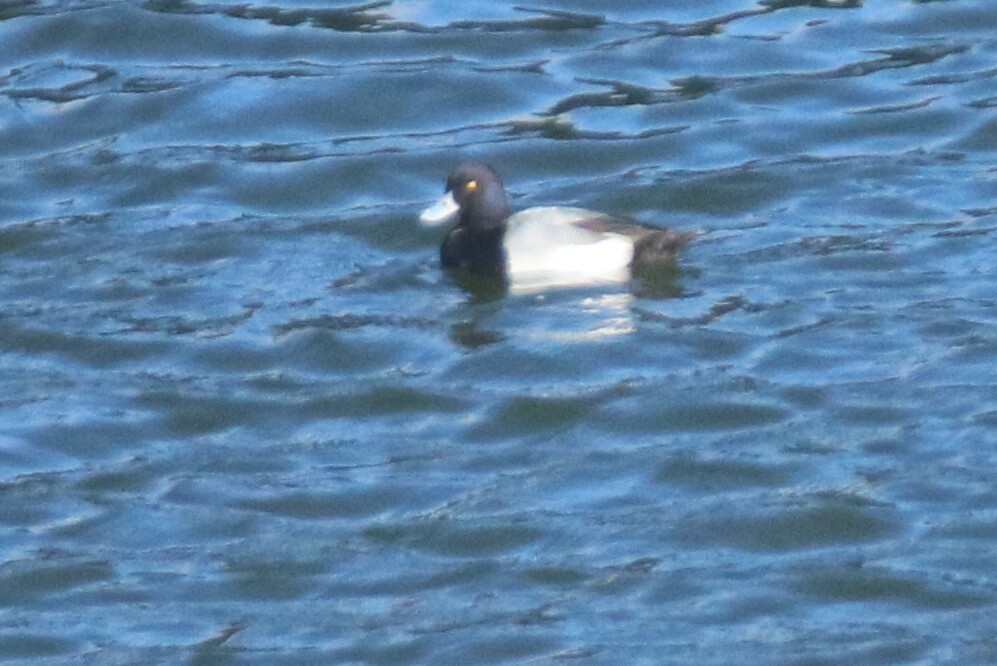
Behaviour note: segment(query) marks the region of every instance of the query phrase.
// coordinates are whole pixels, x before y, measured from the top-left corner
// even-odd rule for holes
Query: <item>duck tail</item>
[[[681,230],[663,229],[646,235],[636,241],[634,251],[634,264],[653,264],[674,262],[678,251],[688,243],[704,233],[699,230]]]

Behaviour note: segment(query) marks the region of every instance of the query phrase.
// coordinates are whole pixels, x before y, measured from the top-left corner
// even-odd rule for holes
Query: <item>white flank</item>
[[[622,283],[629,280],[634,248],[633,241],[625,236],[589,230],[574,225],[599,215],[580,208],[550,207],[538,207],[525,210],[510,217],[504,243],[507,255],[507,270],[511,288],[514,292],[525,293],[561,286],[580,286],[607,283]]]

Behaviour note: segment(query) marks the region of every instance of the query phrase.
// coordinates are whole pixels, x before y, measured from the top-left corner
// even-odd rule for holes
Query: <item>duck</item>
[[[448,176],[443,197],[420,213],[419,220],[423,225],[446,228],[439,255],[444,269],[503,280],[515,292],[535,292],[549,288],[627,283],[641,267],[674,266],[678,252],[697,232],[652,227],[636,221],[582,208],[562,206],[541,206],[513,212],[502,180],[494,168],[482,162],[461,162]]]

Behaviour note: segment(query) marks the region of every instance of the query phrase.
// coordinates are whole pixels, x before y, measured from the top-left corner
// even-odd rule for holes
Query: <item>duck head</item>
[[[503,183],[495,171],[487,165],[479,162],[463,162],[448,176],[444,196],[420,215],[420,222],[429,226],[436,226],[455,222],[455,227],[463,227],[471,231],[483,231],[501,228],[511,213]]]

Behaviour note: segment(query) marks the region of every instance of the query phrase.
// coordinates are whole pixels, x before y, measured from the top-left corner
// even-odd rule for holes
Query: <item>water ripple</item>
[[[992,8],[986,0],[892,3],[814,0],[684,2],[557,0],[527,7],[495,2],[298,2],[14,0],[0,6],[0,489],[0,659],[96,663],[248,662],[479,663],[568,660],[601,663],[860,662],[983,663],[994,659],[990,549],[997,531],[994,513],[995,214]],[[617,288],[528,294],[439,270],[439,234],[414,222],[456,161],[485,159],[503,173],[513,206],[575,204],[699,233],[676,266]]]

